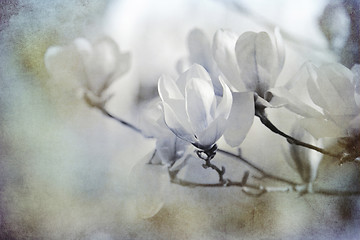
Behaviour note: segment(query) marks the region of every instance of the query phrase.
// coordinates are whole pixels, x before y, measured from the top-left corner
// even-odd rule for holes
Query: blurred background
[[[136,124],[141,122],[140,111],[144,104],[157,95],[156,84],[161,73],[177,77],[176,65],[180,58],[188,57],[187,40],[188,32],[195,28],[203,29],[210,41],[219,28],[230,29],[239,34],[245,31],[272,31],[278,25],[286,43],[286,63],[279,80],[280,85],[294,76],[301,65],[309,60],[316,64],[338,61],[349,67],[359,62],[359,0],[332,1],[326,0],[311,1],[221,0],[115,0],[111,1],[65,0],[42,1],[28,0],[1,0],[0,15],[0,213],[0,239],[236,239],[360,239],[360,202],[358,197],[327,197],[316,195],[299,196],[294,193],[275,193],[256,198],[249,197],[236,188],[220,189],[186,188],[170,184],[164,167],[145,165],[156,143],[105,117],[98,110],[89,108],[79,96],[75,81],[64,74],[55,79],[47,73],[44,63],[44,55],[49,46],[70,44],[77,36],[92,40],[105,36],[111,36],[122,50],[131,54],[131,70],[112,86],[115,95],[108,105],[109,111]],[[268,170],[296,180],[300,179],[287,164],[282,154],[285,141],[271,133],[256,121],[242,147],[243,154]],[[319,174],[319,182],[334,188],[356,189],[359,184],[358,167],[350,163],[341,167],[330,161],[323,161]],[[272,115],[274,122],[287,132],[296,116],[282,109]],[[184,172],[206,181],[216,180],[216,175],[201,168],[201,164],[195,161]],[[219,163],[229,167],[233,176],[242,176],[246,168],[239,163],[235,169],[230,159],[218,158]]]

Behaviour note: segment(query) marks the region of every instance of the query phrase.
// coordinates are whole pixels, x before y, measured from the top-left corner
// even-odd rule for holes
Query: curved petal
[[[181,74],[179,78],[176,82],[177,85],[181,93],[185,96],[185,90],[187,82],[192,78],[197,78],[202,79],[209,83],[212,87],[212,82],[210,77],[208,73],[204,68],[204,67],[198,64],[193,64],[188,70]]]
[[[252,125],[255,113],[254,98],[253,93],[249,92],[243,92],[241,93],[237,92],[233,94],[233,102],[231,111],[227,122],[227,126],[224,135],[226,141],[230,146],[234,147],[238,146],[242,143],[246,136]]]
[[[251,32],[246,32],[240,36],[236,43],[235,50],[237,60],[238,64],[241,74],[241,79],[244,81],[247,88],[249,90],[257,92],[263,98],[265,92],[271,87],[273,86],[272,78],[272,74],[274,67],[274,63],[275,55],[272,43],[270,38],[268,34],[264,32],[257,33]]]
[[[130,194],[131,192],[132,199],[131,203],[134,207],[135,212],[139,218],[140,217],[144,219],[152,217],[158,213],[164,204],[164,194],[168,185],[169,179],[167,171],[163,168],[151,164],[147,164],[149,156],[146,156],[135,164],[132,168],[129,173],[127,186]]]
[[[192,128],[195,134],[197,134],[201,132],[208,127],[210,123],[214,120],[215,116],[216,104],[216,99],[212,85],[210,85],[208,81],[198,78],[191,78],[187,83],[185,91],[186,107],[186,111]]]
[[[218,117],[222,117],[226,119],[228,119],[231,109],[233,99],[232,98],[232,94],[229,88],[225,83],[221,77],[220,75],[219,80],[220,82],[223,90],[221,102],[218,105],[216,111],[216,118]]]
[[[336,137],[334,138],[341,137],[345,137],[346,133],[343,129],[339,128],[336,124],[331,121],[328,121],[324,119],[308,118],[303,119],[299,120],[299,124],[306,130],[313,135],[316,139],[327,137]]]
[[[44,58],[45,67],[53,80],[57,81],[61,81],[72,86],[75,88],[79,88],[84,83],[87,78],[84,69],[81,57],[78,52],[73,45],[63,47],[61,46],[53,46],[49,47],[45,53]]]
[[[108,86],[111,84],[121,76],[125,74],[130,68],[131,62],[131,54],[128,52],[124,52],[126,53],[121,53],[118,55],[117,64],[115,70],[115,72],[112,77],[108,84]]]
[[[190,56],[189,55],[190,61],[190,62],[199,64],[201,65],[210,72],[214,69],[213,63],[210,42],[207,37],[202,30],[196,28],[191,31],[188,36],[188,45]]]
[[[282,36],[281,36],[279,27],[276,27],[274,33],[275,38],[275,42],[277,58],[277,62],[276,71],[274,71],[273,79],[276,79],[282,70],[283,67],[285,62],[285,48]],[[274,86],[273,84],[272,86]]]
[[[306,104],[300,100],[286,89],[282,87],[278,87],[280,88],[273,88],[269,90],[266,94],[267,95],[271,95],[271,97],[270,104],[275,105],[282,105],[289,109],[289,110],[294,112],[305,117],[310,117],[321,118],[323,115],[319,112],[313,108]]]
[[[235,52],[235,45],[237,38],[238,38],[236,34],[226,30],[220,29],[215,34],[213,40],[213,55],[216,62],[219,68],[229,82],[239,91],[244,91],[245,89],[244,85],[240,78],[240,72],[238,68]]]
[[[166,124],[173,133],[180,138],[188,142],[193,143],[196,141],[194,136],[191,131],[190,132],[186,125],[184,126],[178,117],[170,106],[165,102],[163,102],[164,119]]]
[[[315,180],[317,175],[317,170],[321,160],[323,156],[321,153],[300,146],[294,145],[290,145],[290,150],[291,158],[286,160],[291,161],[289,165],[294,167],[294,168],[299,174],[304,182],[311,182]],[[301,127],[295,127],[292,132],[293,137],[300,140],[313,145],[318,145],[314,138]]]
[[[324,109],[328,109],[329,108],[325,99],[321,92],[319,87],[316,81],[318,77],[316,71],[316,67],[312,65],[308,64],[307,67],[310,77],[307,82],[307,87],[309,95],[311,99],[315,104]]]
[[[223,134],[226,127],[227,121],[224,117],[220,117],[216,119],[208,126],[208,128],[199,133],[198,133],[197,137],[198,143],[203,149],[208,149],[212,147],[216,142]]]
[[[109,68],[110,77],[108,80],[107,85],[108,87],[112,83],[119,77],[129,70],[130,66],[130,53],[126,52],[127,53],[122,53],[118,45],[112,38],[108,37],[104,37],[98,41],[94,44],[95,51],[100,55],[100,54],[104,55],[104,58],[111,62],[113,57],[114,62],[112,70],[109,65]],[[109,62],[105,63],[109,64]]]
[[[46,51],[44,56],[44,60],[45,66],[50,74],[53,74],[54,70],[55,72],[58,66],[59,68],[57,58],[59,57],[64,50],[63,47],[57,46],[50,46]]]
[[[171,134],[166,137],[157,139],[156,143],[156,147],[157,153],[158,153],[161,160],[162,164],[170,164],[179,159],[182,157],[186,150],[187,145],[186,142],[171,133]]]
[[[319,68],[317,72],[318,76],[317,80],[319,87],[324,94],[326,94],[326,101],[328,105],[327,111],[332,114],[332,113],[340,115],[343,114],[349,114],[353,113],[357,110],[357,106],[355,102],[354,95],[354,88],[351,82],[353,77],[352,72],[344,66],[340,64],[328,64],[330,65],[325,65]]]
[[[184,97],[180,91],[178,87],[172,78],[166,75],[162,75],[159,79],[158,84],[158,92],[161,99],[166,102],[167,101],[170,99],[184,99]]]
[[[87,77],[86,81],[87,88],[95,93],[95,94],[100,95],[104,91],[116,80],[129,69],[130,65],[130,61],[129,54],[121,54],[117,44],[115,41],[108,37],[103,37],[105,38],[100,39],[92,44],[88,40],[81,38],[75,39],[74,44],[76,49],[82,57],[82,63],[85,70],[86,77]]]

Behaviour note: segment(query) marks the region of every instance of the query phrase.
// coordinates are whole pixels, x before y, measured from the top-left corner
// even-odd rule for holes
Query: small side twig
[[[202,165],[204,169],[210,168],[214,170],[218,173],[219,177],[219,182],[222,183],[224,182],[225,167],[224,166],[220,167],[222,168],[220,169],[215,165],[210,162],[210,159],[204,159],[205,163],[205,164]]]

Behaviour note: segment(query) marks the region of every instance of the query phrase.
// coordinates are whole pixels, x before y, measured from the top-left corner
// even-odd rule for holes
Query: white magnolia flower
[[[178,61],[177,68],[178,72],[181,73],[185,71],[192,65],[196,63],[204,67],[211,77],[215,92],[217,96],[222,96],[222,88],[221,84],[219,80],[220,70],[219,70],[215,61],[212,55],[212,48],[211,43],[209,39],[203,31],[197,28],[195,28],[189,32],[187,40],[188,46],[188,50],[189,54],[186,58],[182,58],[182,59]]]
[[[240,92],[245,91],[250,91],[254,93],[257,105],[271,106],[267,101],[270,100],[267,94],[269,90],[275,86],[275,82],[283,67],[285,58],[285,54],[283,42],[278,29],[275,29],[275,44],[273,44],[269,36],[266,32],[254,33],[256,32],[245,32],[239,37],[235,34],[226,30],[220,30],[215,33],[213,44],[213,55],[220,69],[225,76],[236,90]]]
[[[286,153],[286,159],[290,166],[296,170],[299,174],[304,183],[310,183],[316,180],[319,165],[323,156],[322,154],[316,151],[300,146],[293,144],[289,145],[290,154]],[[297,125],[292,132],[292,136],[297,139],[310,144],[317,146],[321,145],[319,141],[317,140],[310,134],[302,128]]]
[[[222,96],[223,90],[222,86],[219,80],[221,77],[228,85],[228,82],[221,73],[214,59],[212,49],[216,47],[211,45],[210,41],[207,37],[204,32],[199,29],[193,29],[188,36],[188,43],[189,57],[179,60],[178,67],[179,72],[183,72],[185,68],[195,63],[202,65],[206,69],[210,76],[214,87],[215,95]],[[224,137],[227,143],[233,147],[239,146],[245,138],[253,122],[254,110],[254,100],[253,94],[246,92],[233,92],[233,104],[228,121],[228,125],[224,133]]]
[[[319,116],[308,117],[299,121],[304,128],[317,138],[324,138],[324,137],[340,139],[344,148],[343,157],[353,160],[359,158],[360,150],[360,116],[359,93],[359,67],[355,65],[352,71],[340,64],[328,64],[317,68],[314,66],[309,69],[311,77],[308,80],[307,85],[309,94],[313,102],[322,109],[323,113]]]
[[[146,105],[142,115],[141,128],[143,134],[147,137],[151,137],[156,139],[156,153],[153,159],[151,159],[151,163],[156,164],[168,165],[172,165],[175,161],[179,160],[186,155],[186,153],[189,143],[177,137],[166,125],[164,121],[163,113],[161,108],[161,104],[157,98],[155,100]]]
[[[353,121],[356,120],[360,113],[360,106],[357,100],[359,94],[357,93],[356,86],[358,84],[355,80],[356,76],[351,70],[340,64],[328,64],[317,68],[314,66],[309,69],[311,77],[308,80],[307,85],[309,94],[313,102],[323,110],[323,112],[320,118],[310,117],[303,120],[302,123],[316,138],[327,137],[345,137],[350,135],[351,126],[355,126]]]
[[[109,86],[127,71],[130,69],[130,58],[129,53],[121,53],[116,43],[111,38],[105,37],[93,43],[83,38],[76,38],[73,43],[67,46],[54,46],[49,48],[45,55],[45,64],[50,74],[59,74],[59,71],[67,71],[68,74],[64,77],[69,77],[81,83],[84,89],[84,96],[88,103],[93,106],[103,106],[107,100],[112,96],[105,93]]]
[[[230,112],[232,103],[232,95],[228,86],[220,79],[223,90],[223,97],[218,100],[214,92],[213,84],[209,75],[203,67],[195,63],[188,71],[182,73],[176,82],[171,77],[163,76],[159,79],[158,85],[158,89],[163,105],[164,117],[166,124],[176,136],[192,144],[198,148],[203,150],[207,150],[211,149],[219,138],[223,135]]]

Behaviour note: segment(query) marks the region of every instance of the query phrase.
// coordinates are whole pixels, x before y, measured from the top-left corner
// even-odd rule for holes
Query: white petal
[[[164,119],[166,124],[175,135],[182,139],[191,143],[195,143],[195,138],[192,132],[188,129],[186,125],[182,124],[178,116],[170,106],[165,102],[163,102]]]
[[[64,51],[63,47],[57,46],[52,46],[48,48],[46,52],[45,51],[44,60],[45,66],[49,72],[50,73],[51,73],[56,70],[57,67],[59,67],[57,63],[57,57]]]
[[[163,111],[161,107],[161,104],[160,99],[156,98],[149,103],[144,106],[141,110],[141,116],[140,114],[139,124],[142,134],[146,137],[162,138],[172,133],[168,127],[166,126],[163,115]]]
[[[166,75],[162,75],[159,79],[158,84],[158,92],[161,99],[166,102],[167,101],[170,99],[184,99],[184,97],[180,91],[178,87],[172,78]]]
[[[331,121],[328,121],[324,119],[309,118],[305,118],[298,121],[302,128],[303,128],[313,135],[316,139],[327,137],[345,137],[346,133],[343,129],[339,128],[336,124]]]
[[[295,166],[295,170],[297,170],[304,182],[311,182],[315,180],[317,175],[317,170],[320,162],[323,156],[322,154],[316,151],[310,149],[295,145],[290,145],[291,159],[286,159],[293,162],[290,166]],[[292,134],[293,137],[299,140],[313,145],[317,145],[317,143],[313,137],[302,128],[297,126],[293,129]]]
[[[232,98],[232,94],[229,88],[225,83],[221,77],[219,77],[219,80],[221,84],[223,90],[221,102],[219,103],[217,108],[216,111],[216,117],[222,117],[226,119],[228,119],[231,109],[233,99]]]
[[[209,72],[213,70],[213,63],[210,42],[204,32],[199,29],[194,29],[189,33],[188,38],[188,45],[190,56],[189,55],[190,61],[190,62],[199,64],[203,66]]]
[[[92,46],[92,52],[91,57],[83,56],[83,61],[84,61],[90,87],[90,90],[94,91],[95,93],[99,93],[103,91],[115,80],[113,77],[116,73],[118,65],[118,61],[120,54],[119,49],[116,43],[112,39],[108,38],[103,38],[95,42]]]
[[[134,207],[135,212],[137,216],[145,219],[152,217],[158,213],[162,207],[164,203],[164,194],[168,186],[169,179],[167,171],[165,169],[155,165],[147,164],[149,160],[149,155],[148,155],[136,163],[129,173],[128,182],[127,186],[132,198],[131,203]]]
[[[258,109],[265,108],[276,108],[284,106],[282,105],[284,104],[278,105],[273,105],[271,104],[266,100],[258,95],[256,94],[258,93],[254,93],[255,104],[255,108],[260,108]]]
[[[237,38],[236,34],[226,30],[220,29],[215,33],[213,41],[213,55],[216,62],[219,68],[230,83],[239,91],[244,91],[245,89],[244,85],[240,77],[240,72],[238,68],[235,52],[235,45]]]
[[[60,47],[62,46],[53,46],[48,48],[44,56],[44,61],[46,68],[52,79],[56,81],[60,81],[69,86],[74,86],[74,88],[80,88],[82,83],[86,78],[83,66],[81,57],[74,47],[75,46],[69,45],[71,46]]]
[[[216,104],[216,99],[212,85],[208,81],[198,78],[191,78],[187,83],[185,91],[186,107],[186,111],[190,120],[191,126],[195,134],[197,134],[201,132],[208,127],[210,123],[214,120],[215,116]]]
[[[167,137],[157,139],[156,143],[156,147],[157,153],[158,153],[161,160],[162,164],[170,164],[179,159],[180,159],[185,152],[187,143],[171,133],[171,135],[165,136]]]
[[[277,67],[275,73],[274,71],[273,79],[276,79],[277,77],[280,73],[284,65],[285,61],[285,48],[284,44],[283,39],[280,33],[280,29],[277,27],[276,26],[274,33],[275,38],[275,42],[277,57],[278,62],[277,63]]]
[[[322,66],[318,70],[318,76],[317,80],[319,87],[323,94],[323,96],[326,96],[326,101],[328,106],[327,111],[332,114],[337,114],[337,115],[354,113],[357,109],[354,97],[354,88],[351,82],[353,75],[350,70],[340,64],[331,64]]]
[[[176,82],[177,85],[180,91],[184,96],[185,94],[185,88],[188,81],[192,78],[197,78],[202,79],[209,83],[212,87],[212,82],[210,77],[207,71],[201,65],[197,64],[193,64],[188,70],[181,74],[179,78]]]
[[[307,87],[309,95],[311,99],[315,104],[324,109],[328,109],[329,107],[317,83],[317,80],[318,76],[316,71],[317,69],[316,67],[310,64],[309,64],[305,67],[307,67],[310,77],[309,78],[307,81]]]
[[[255,112],[254,99],[253,93],[249,92],[245,92],[241,93],[235,92],[237,93],[233,93],[233,102],[232,107],[229,118],[227,122],[227,126],[224,135],[225,140],[230,146],[234,147],[238,146],[242,143],[246,136],[253,122]]]
[[[131,62],[131,54],[127,52],[126,53],[122,53],[118,55],[116,69],[115,67],[115,72],[109,82],[111,83],[107,85],[109,85],[116,80],[121,76],[127,72],[130,68]]]
[[[236,43],[235,50],[238,64],[241,74],[241,79],[244,81],[247,88],[249,90],[257,92],[259,96],[263,97],[265,92],[271,87],[273,86],[272,73],[274,69],[274,65],[275,55],[272,43],[270,38],[268,34],[264,32],[256,33],[250,32],[246,32],[240,36]]]
[[[199,64],[204,67],[204,68],[209,74],[211,78],[214,88],[216,95],[221,96],[222,89],[218,77],[220,75],[220,71],[217,67],[212,55],[211,45],[209,40],[205,33],[199,29],[194,29],[189,33],[188,40],[188,44],[190,56],[189,57],[190,62]]]
[[[113,73],[112,74],[111,76],[108,80],[108,86],[119,77],[129,70],[130,66],[130,53],[126,52],[126,53],[120,51],[118,44],[112,39],[108,37],[105,37],[96,43],[95,42],[95,47],[99,53],[100,51],[103,55],[105,51],[109,52],[107,58],[109,60],[109,56],[113,55],[112,59],[116,59],[115,60],[114,68],[109,70]]]
[[[227,121],[223,117],[219,117],[212,122],[211,123],[208,127],[208,128],[197,134],[198,140],[198,144],[204,148],[204,149],[208,149],[209,148],[214,144],[215,144],[218,139],[222,136],[226,127]]]
[[[273,88],[268,91],[266,95],[272,94],[271,95],[271,99],[270,103],[273,105],[282,105],[289,109],[289,110],[294,112],[305,117],[310,117],[321,118],[322,114],[313,108],[303,102],[295,96],[292,94],[286,89],[282,87],[277,87],[279,88]]]

